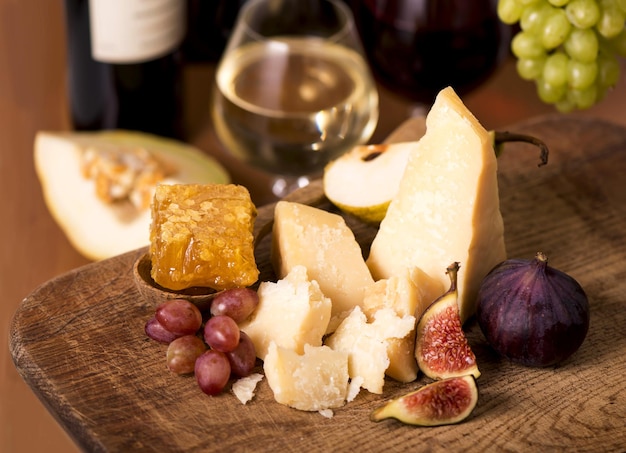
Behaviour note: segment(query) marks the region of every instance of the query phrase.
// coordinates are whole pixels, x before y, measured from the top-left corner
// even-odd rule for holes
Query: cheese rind
[[[320,346],[330,318],[331,310],[331,301],[321,291],[316,281],[309,280],[306,268],[302,266],[295,266],[284,278],[276,282],[262,282],[258,288],[259,304],[251,317],[239,324],[240,329],[248,335],[254,344],[257,355],[260,359],[264,360],[271,342],[275,342],[279,346],[293,350],[300,354],[303,353],[305,344]]]
[[[275,400],[280,403],[304,411],[317,411],[340,407],[345,404],[349,383],[347,354],[340,351],[335,351],[326,346],[315,346],[305,345],[303,354],[299,354],[292,350],[278,346],[271,341],[264,365],[264,370],[268,383],[274,394]]]
[[[272,262],[278,278],[283,278],[295,266],[301,265],[306,267],[310,279],[317,281],[324,295],[332,300],[332,312],[328,332],[333,331],[342,319],[356,306],[362,303],[365,288],[374,282],[363,257],[362,251],[351,230],[341,216],[313,207],[293,202],[281,201],[276,204],[273,232]]]
[[[446,88],[439,93],[427,117],[427,131],[411,153],[397,194],[390,204],[388,211],[372,244],[367,263],[375,279],[389,278],[416,266],[446,287],[449,279],[445,272],[451,262],[458,261],[461,267],[458,280],[459,300],[462,322],[466,321],[476,311],[476,297],[480,283],[490,269],[506,258],[503,221],[500,211],[497,178],[497,164],[491,136],[480,124],[451,88]]]

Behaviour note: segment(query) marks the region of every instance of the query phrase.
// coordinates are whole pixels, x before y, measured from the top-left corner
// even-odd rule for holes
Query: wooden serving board
[[[86,451],[353,451],[626,451],[626,161],[626,128],[595,120],[550,116],[511,126],[510,131],[532,134],[544,140],[551,149],[549,165],[538,168],[538,153],[530,144],[508,144],[499,160],[501,201],[509,257],[531,258],[539,250],[546,252],[552,265],[574,276],[584,286],[591,303],[590,331],[580,350],[563,365],[544,369],[526,368],[500,359],[486,343],[476,323],[470,320],[467,333],[481,369],[478,406],[466,421],[457,425],[432,428],[411,427],[392,420],[375,423],[368,420],[371,410],[391,398],[412,390],[429,381],[421,375],[414,383],[402,385],[387,379],[383,395],[373,395],[363,390],[354,401],[335,411],[333,418],[291,409],[275,402],[265,379],[259,386],[254,400],[243,406],[230,392],[211,398],[200,392],[193,377],[179,377],[165,368],[165,346],[148,339],[142,329],[155,308],[140,297],[131,274],[134,261],[146,250],[140,250],[82,267],[41,285],[21,303],[10,328],[10,349],[19,373],[73,438]],[[293,195],[291,199],[333,209],[323,196],[319,181]],[[376,230],[348,218],[366,252]],[[268,237],[258,247],[258,259],[264,278],[273,278],[267,261]],[[414,125],[409,122],[393,140],[414,138]],[[258,224],[272,219],[272,206],[260,208]]]

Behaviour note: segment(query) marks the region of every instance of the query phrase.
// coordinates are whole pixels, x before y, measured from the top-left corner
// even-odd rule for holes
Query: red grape
[[[166,355],[167,363],[167,367],[173,372],[177,374],[188,374],[194,372],[195,362],[198,357],[206,351],[206,346],[200,338],[194,335],[186,335],[176,339],[169,344]]]
[[[256,363],[256,354],[254,344],[248,335],[243,330],[240,334],[240,340],[238,346],[232,351],[226,353],[230,363],[232,373],[240,377],[245,377],[250,375]]]
[[[212,316],[206,323],[204,330],[204,341],[213,349],[223,352],[228,352],[232,351],[238,346],[240,338],[240,329],[236,322],[230,317],[224,315]]]
[[[169,331],[162,326],[156,318],[157,317],[153,317],[147,321],[144,329],[147,336],[152,339],[159,342],[168,344],[180,336]]]
[[[163,327],[178,336],[195,334],[200,329],[202,322],[202,315],[199,309],[192,303],[183,299],[170,299],[160,304],[156,310],[156,318]]]
[[[209,395],[218,395],[225,387],[230,379],[231,367],[228,359],[225,354],[219,351],[209,349],[197,358],[195,364],[195,376],[200,389],[205,393]]]
[[[253,313],[258,305],[259,301],[257,292],[249,288],[233,288],[222,292],[215,297],[211,304],[210,312],[212,316],[225,315],[231,317],[236,323],[240,323]]]

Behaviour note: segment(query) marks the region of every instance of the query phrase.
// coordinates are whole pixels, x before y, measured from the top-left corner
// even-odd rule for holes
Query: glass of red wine
[[[420,113],[424,113],[424,107],[431,105],[439,90],[451,85],[460,96],[474,90],[489,78],[507,54],[512,33],[509,27],[498,20],[496,0],[347,0],[353,10],[358,29],[372,70],[380,85],[401,96],[412,100]]]

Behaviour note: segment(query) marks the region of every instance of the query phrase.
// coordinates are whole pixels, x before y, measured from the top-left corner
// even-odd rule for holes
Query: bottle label
[[[139,63],[158,58],[171,52],[181,44],[185,31],[186,0],[89,0],[92,49],[92,55],[95,60],[106,63]]]

